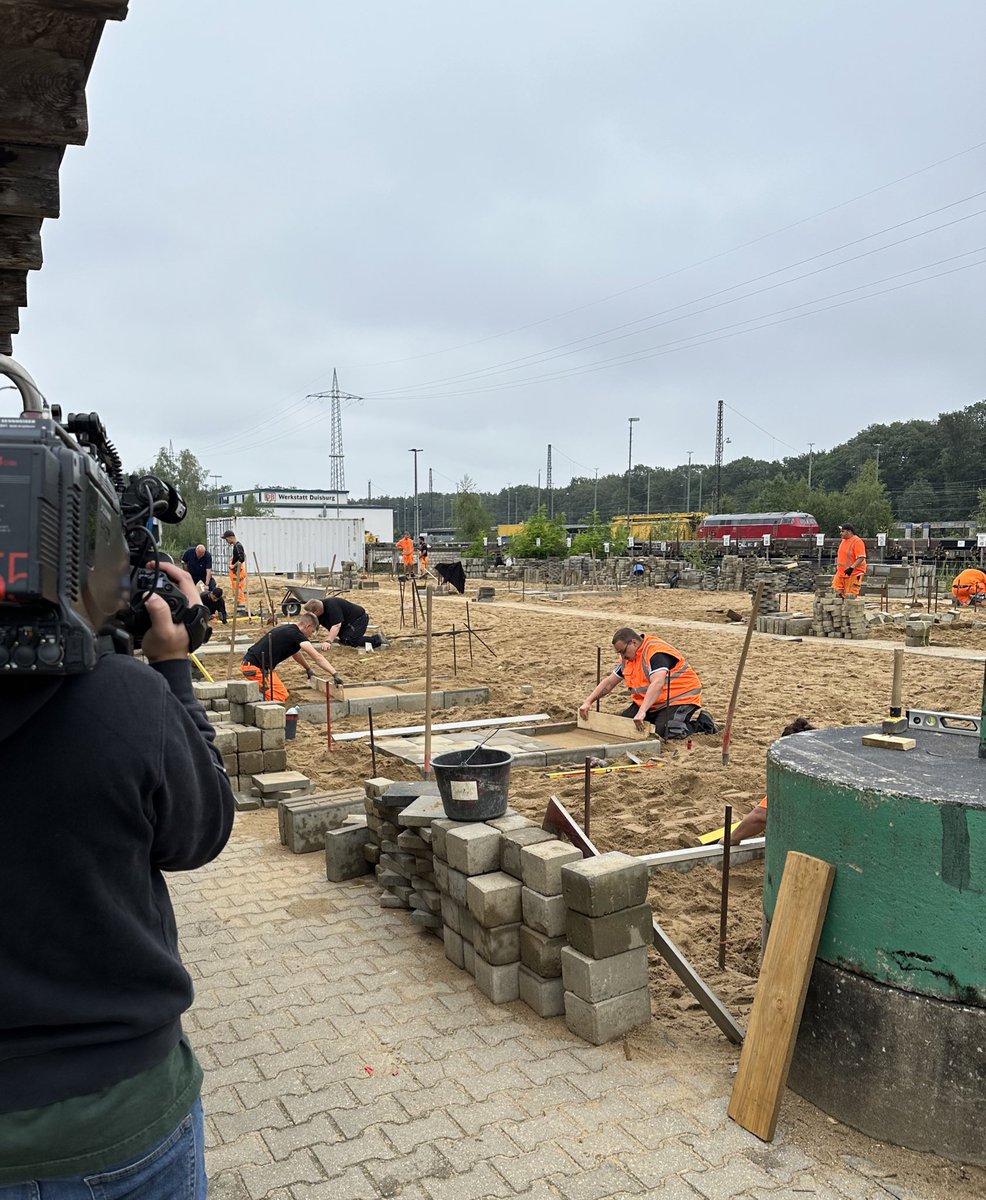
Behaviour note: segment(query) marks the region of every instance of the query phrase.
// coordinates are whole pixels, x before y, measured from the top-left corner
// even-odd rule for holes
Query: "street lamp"
[[[632,461],[632,427],[634,423],[640,421],[638,417],[628,417],[629,429],[628,464],[627,477],[627,532],[628,542],[631,532],[630,509],[630,496]]]
[[[686,475],[686,504],[685,502],[686,511],[691,512],[690,495],[690,488],[691,466],[692,456],[694,452],[693,450],[688,450],[688,465]]]
[[[418,454],[423,452],[423,448],[412,448],[408,451],[414,455],[414,507],[413,511],[414,521],[414,535],[416,541],[420,533],[419,526],[418,479]]]
[[[814,442],[809,442],[809,458],[807,482],[808,490],[811,490],[812,471],[813,461],[813,452]]]
[[[696,473],[698,477],[698,484],[699,488],[698,493],[698,500],[697,509],[700,513],[702,510],[702,480],[703,470],[696,467]]]

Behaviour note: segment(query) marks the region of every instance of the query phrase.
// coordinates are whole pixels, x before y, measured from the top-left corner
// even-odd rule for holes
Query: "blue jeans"
[[[204,1161],[204,1133],[201,1101],[197,1099],[192,1109],[177,1127],[151,1147],[109,1169],[91,1174],[0,1185],[0,1200],[205,1200],[207,1189]]]

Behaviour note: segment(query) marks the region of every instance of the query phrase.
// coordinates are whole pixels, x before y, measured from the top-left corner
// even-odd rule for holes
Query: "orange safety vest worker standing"
[[[861,585],[866,573],[866,548],[863,539],[858,537],[850,524],[844,524],[839,527],[841,540],[838,551],[836,573],[832,581],[832,587],[835,592],[846,597],[858,597]]]
[[[402,559],[402,565],[406,574],[413,573],[415,550],[414,543],[410,535],[409,531],[405,531],[402,538],[395,543],[396,547],[401,551]]]
[[[702,710],[702,686],[698,675],[679,651],[657,637],[637,633],[628,627],[622,627],[614,636],[612,644],[622,658],[612,673],[601,681],[580,707],[580,714],[587,719],[592,702],[612,692],[622,681],[630,691],[632,702],[622,715],[633,719],[642,730],[646,721],[652,722],[660,735],[666,737],[686,737],[698,732],[715,732],[715,723]]]
[[[986,601],[986,573],[978,569],[971,568],[963,570],[953,579],[952,590],[954,601],[959,605],[977,604]]]

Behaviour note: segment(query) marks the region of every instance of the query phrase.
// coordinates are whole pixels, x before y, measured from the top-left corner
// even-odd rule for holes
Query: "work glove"
[[[851,577],[854,573],[852,568],[845,568],[844,573],[847,578]]]
[[[337,673],[333,673],[333,683],[337,686],[342,686],[343,682],[342,677]]]
[[[306,667],[305,669],[307,678],[310,680],[314,678],[314,672],[312,668]]]

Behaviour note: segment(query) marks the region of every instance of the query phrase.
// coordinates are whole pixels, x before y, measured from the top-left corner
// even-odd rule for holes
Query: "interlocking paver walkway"
[[[198,995],[185,1024],[204,1067],[209,1167],[213,1200],[315,1200],[398,1197],[408,1200],[479,1200],[482,1196],[585,1200],[641,1195],[669,1200],[795,1198],[850,1200],[924,1199],[920,1195],[848,1165],[821,1164],[783,1133],[768,1147],[726,1119],[730,1077],[722,1067],[697,1065],[670,1048],[665,1061],[627,1059],[620,1044],[593,1048],[570,1035],[561,1019],[542,1021],[520,1002],[495,1008],[469,978],[445,960],[440,940],[420,933],[401,911],[380,909],[370,880],[329,885],[321,855],[293,856],[279,845],[271,811],[239,816],[230,845],[217,862],[194,874],[170,877],[185,955]]]

